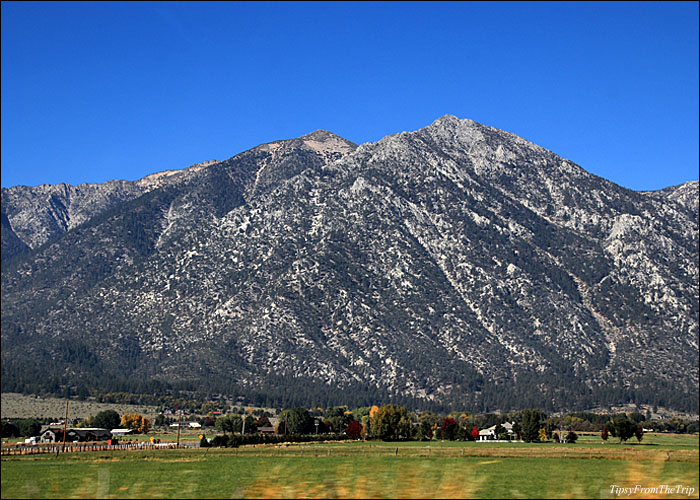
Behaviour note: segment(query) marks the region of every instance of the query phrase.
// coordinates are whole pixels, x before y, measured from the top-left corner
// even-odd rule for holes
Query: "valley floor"
[[[641,444],[602,443],[595,435],[583,436],[576,445],[508,443],[430,442],[389,443],[373,441],[305,445],[249,446],[236,449],[195,449],[97,452],[27,457],[2,457],[2,498],[395,498],[612,498],[616,496],[630,498],[699,498],[698,436],[647,435]]]

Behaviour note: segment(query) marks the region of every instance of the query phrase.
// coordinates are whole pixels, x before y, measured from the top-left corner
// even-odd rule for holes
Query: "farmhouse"
[[[479,431],[479,441],[488,441],[499,440],[495,430],[498,425],[495,425],[488,428]],[[508,435],[511,440],[513,435],[513,429],[512,431],[513,423],[506,422],[501,425]]]
[[[110,430],[101,428],[71,428],[66,430],[66,442],[74,442],[97,441],[108,440],[112,438],[112,433]],[[49,443],[54,442],[64,442],[63,436],[64,430],[61,428],[47,428],[41,435],[41,442]]]

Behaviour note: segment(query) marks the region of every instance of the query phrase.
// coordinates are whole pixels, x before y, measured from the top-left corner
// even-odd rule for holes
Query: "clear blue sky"
[[[95,182],[117,178],[133,180],[163,169],[176,169],[210,159],[222,160],[259,144],[326,129],[357,143],[375,141],[389,134],[420,129],[446,113],[510,131],[575,162],[587,170],[631,189],[651,190],[698,179],[698,2],[585,2],[581,3],[455,2],[336,2],[268,3],[250,2],[1,2],[2,186]]]

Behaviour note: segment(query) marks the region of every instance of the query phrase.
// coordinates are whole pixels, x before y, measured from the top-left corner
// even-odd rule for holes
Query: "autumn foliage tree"
[[[355,420],[350,423],[345,431],[346,435],[352,439],[359,439],[362,434],[362,425],[357,421]]]
[[[607,427],[607,426],[604,425],[601,433],[601,437],[603,441],[607,441],[609,434]]]
[[[473,426],[471,433],[472,438],[476,441],[479,437],[479,431],[477,427],[478,426]]]
[[[456,439],[456,433],[458,426],[456,419],[448,418],[443,419],[441,427],[441,436],[443,439],[454,440]]]
[[[453,442],[456,438],[457,430],[457,421],[453,418],[448,417],[448,418],[443,419],[442,424],[440,427],[440,436],[442,436],[442,439],[447,439]]]
[[[150,430],[151,424],[151,420],[148,418],[136,413],[127,413],[122,416],[121,421],[121,425],[125,428],[127,428],[139,433],[146,433]]]

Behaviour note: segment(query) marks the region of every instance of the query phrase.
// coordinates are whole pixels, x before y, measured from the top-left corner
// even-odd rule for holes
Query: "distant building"
[[[495,425],[488,428],[479,431],[479,441],[487,441],[498,440],[495,430],[498,425]],[[512,439],[513,433],[512,428],[514,424],[507,422],[501,425],[507,433],[510,439]]]
[[[127,435],[132,433],[134,431],[131,429],[112,429],[112,433],[113,437],[115,437]]]
[[[70,428],[66,430],[66,435],[65,442],[83,442],[108,440],[112,438],[112,433],[109,429],[97,428]],[[47,428],[40,436],[42,442],[48,443],[55,442],[64,442],[63,434],[64,432],[63,428]]]
[[[200,423],[198,422],[181,422],[181,424],[176,423],[170,424],[171,429],[172,428],[176,428],[180,425],[184,428],[189,428],[198,429],[202,427]]]

